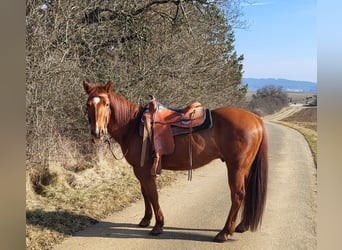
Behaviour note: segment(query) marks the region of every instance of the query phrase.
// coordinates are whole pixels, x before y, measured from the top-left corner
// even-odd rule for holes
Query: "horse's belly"
[[[195,136],[193,142],[191,146],[189,144],[189,138],[180,140],[176,140],[175,147],[173,154],[167,155],[162,155],[162,168],[172,170],[188,170],[191,163],[193,169],[198,168],[207,164],[215,159],[220,158],[220,154],[219,151],[213,143],[209,139],[209,141],[200,136]]]

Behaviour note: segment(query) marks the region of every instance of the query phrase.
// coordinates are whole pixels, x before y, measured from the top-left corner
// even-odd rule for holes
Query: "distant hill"
[[[248,83],[248,91],[255,91],[265,86],[272,85],[278,87],[278,86],[282,86],[285,91],[292,92],[317,92],[317,84],[314,82],[303,81],[299,81],[283,79],[265,78],[266,79],[248,78],[244,78],[243,77],[242,82],[244,84]]]

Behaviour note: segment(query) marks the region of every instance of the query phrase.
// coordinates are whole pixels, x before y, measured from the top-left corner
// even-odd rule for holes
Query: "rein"
[[[110,137],[108,136],[106,136],[105,140],[104,138],[104,143],[107,143],[108,145],[109,150],[114,158],[117,160],[121,160],[126,156],[128,152],[128,147],[125,153],[123,154],[121,158],[116,157],[111,147]]]

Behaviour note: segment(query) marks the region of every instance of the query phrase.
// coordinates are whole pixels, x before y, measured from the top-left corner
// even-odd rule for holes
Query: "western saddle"
[[[172,154],[175,147],[174,136],[184,134],[189,134],[189,180],[191,179],[192,159],[192,132],[211,127],[211,116],[209,110],[205,110],[199,102],[195,102],[182,109],[176,109],[167,107],[156,101],[155,96],[150,96],[151,100],[146,107],[142,117],[142,122],[140,126],[140,133],[143,137],[143,142],[140,166],[144,165],[147,144],[147,140],[151,141],[153,156],[153,164],[151,170],[151,174],[154,176],[161,174],[161,159],[162,155]]]

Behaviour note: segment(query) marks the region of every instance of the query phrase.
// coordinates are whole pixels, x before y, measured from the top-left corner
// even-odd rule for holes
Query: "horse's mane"
[[[109,95],[111,108],[112,112],[114,112],[115,121],[119,127],[126,125],[127,125],[127,123],[137,118],[138,115],[142,109],[141,105],[136,104],[113,92],[112,91]]]

